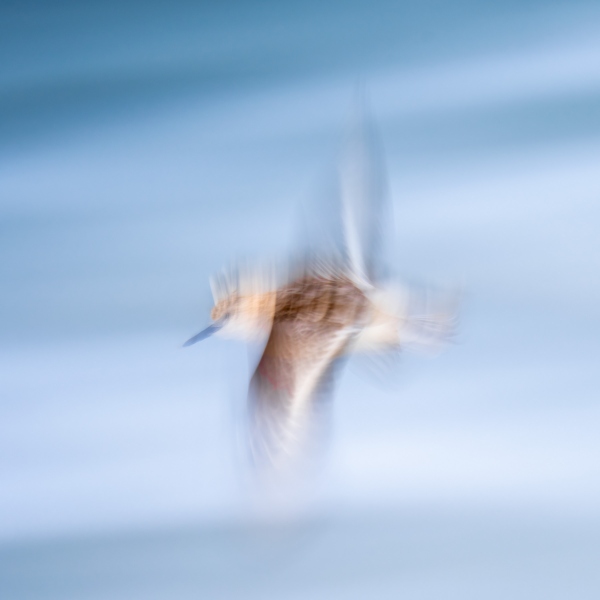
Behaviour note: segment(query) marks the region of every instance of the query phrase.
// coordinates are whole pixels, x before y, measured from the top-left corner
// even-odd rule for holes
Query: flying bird
[[[267,340],[250,382],[248,397],[248,434],[250,456],[262,472],[285,474],[301,464],[326,417],[336,373],[345,356],[355,352],[378,353],[416,346],[438,347],[454,329],[456,310],[447,302],[439,302],[433,307],[417,293],[387,277],[382,258],[387,194],[383,163],[372,124],[362,108],[355,119],[344,143],[337,171],[336,218],[341,235],[330,232],[325,244],[314,243],[279,284],[271,272],[243,270],[214,277],[211,282],[214,301],[210,325],[183,345],[189,346],[213,334],[248,340],[258,339]]]

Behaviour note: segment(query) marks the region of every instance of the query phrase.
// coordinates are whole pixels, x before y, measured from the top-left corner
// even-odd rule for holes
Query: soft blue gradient
[[[600,593],[600,372],[600,7],[590,2],[475,3],[461,2],[231,3],[63,3],[5,3],[0,10],[0,584],[0,598],[452,598],[598,598]],[[246,348],[214,338],[182,351],[181,344],[207,322],[209,274],[237,257],[285,257],[294,244],[300,204],[322,194],[322,182],[332,171],[357,81],[364,81],[386,151],[397,234],[389,260],[405,278],[465,287],[464,308],[458,342],[435,361],[407,355],[388,383],[379,383],[361,361],[351,362],[337,387],[333,438],[321,481],[299,517],[283,525],[256,523],[241,478],[237,434],[249,370]]]

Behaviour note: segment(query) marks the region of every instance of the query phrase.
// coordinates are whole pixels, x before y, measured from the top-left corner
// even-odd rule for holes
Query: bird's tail
[[[399,338],[400,346],[413,351],[434,354],[439,352],[449,343],[455,339],[458,326],[460,301],[463,294],[459,291],[443,291],[429,289],[412,290],[402,318],[399,323]]]

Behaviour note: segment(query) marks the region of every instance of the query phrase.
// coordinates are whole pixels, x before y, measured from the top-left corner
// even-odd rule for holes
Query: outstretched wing
[[[385,273],[383,260],[386,224],[390,223],[390,212],[387,200],[387,185],[382,155],[374,126],[368,117],[363,99],[359,99],[353,120],[344,144],[339,167],[339,180],[345,251],[351,272],[358,282],[367,283],[376,283],[382,279]]]
[[[337,360],[343,353],[355,334],[355,330],[349,327],[335,326],[324,326],[322,322],[312,323],[303,319],[292,319],[275,323],[261,359],[251,380],[249,395],[249,436],[251,457],[258,468],[281,473],[297,467],[305,458],[324,423]]]
[[[340,154],[335,168],[325,179],[320,193],[304,204],[297,253],[301,259],[314,265],[324,263],[350,275],[355,283],[368,288],[370,284],[379,284],[388,275],[384,259],[392,221],[383,156],[376,130],[369,116],[363,98],[357,98],[351,119],[341,142]]]

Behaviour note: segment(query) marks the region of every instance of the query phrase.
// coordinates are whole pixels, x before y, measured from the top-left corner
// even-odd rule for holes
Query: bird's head
[[[210,313],[210,317],[213,323],[223,323],[235,312],[237,303],[237,294],[232,294],[225,298],[222,298],[216,301]]]
[[[188,340],[183,346],[187,346],[202,340],[216,332],[222,330],[227,336],[250,339],[263,335],[270,327],[275,296],[272,290],[272,277],[269,271],[246,270],[241,273],[237,270],[219,274],[211,278],[210,282],[214,304],[210,313],[211,324],[202,331]]]

